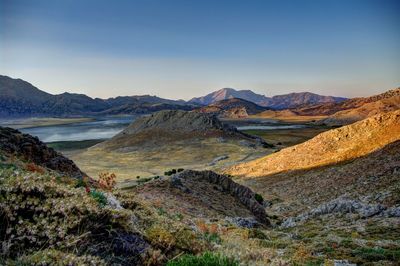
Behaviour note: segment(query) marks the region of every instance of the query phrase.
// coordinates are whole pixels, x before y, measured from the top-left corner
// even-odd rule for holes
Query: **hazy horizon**
[[[79,3],[68,1],[20,1],[0,0],[0,74],[22,79],[47,92],[57,94],[65,92],[82,93],[92,97],[106,98],[118,96],[147,94],[172,99],[188,99],[201,96],[222,88],[248,89],[267,96],[306,91],[324,95],[347,97],[369,96],[400,86],[400,2],[388,0],[342,1],[204,1],[198,2],[176,1],[122,1],[113,6],[106,1],[86,1]]]

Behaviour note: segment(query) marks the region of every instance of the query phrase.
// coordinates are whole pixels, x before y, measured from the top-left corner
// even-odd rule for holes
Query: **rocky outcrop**
[[[195,112],[190,112],[179,110],[169,110],[157,112],[149,116],[143,117],[136,120],[120,133],[115,136],[111,139],[98,145],[97,148],[103,148],[111,150],[123,150],[135,146],[142,148],[146,145],[159,147],[169,142],[194,139],[217,138],[226,138],[242,140],[246,140],[254,144],[265,147],[269,145],[261,138],[240,132],[234,127],[222,123],[215,115]]]
[[[297,223],[316,217],[329,214],[336,213],[346,214],[347,213],[354,213],[358,214],[362,218],[367,218],[375,216],[396,217],[400,217],[400,207],[396,206],[388,208],[380,204],[368,204],[357,200],[344,198],[338,198],[327,203],[323,204],[316,208],[308,212],[302,214],[295,217],[291,217],[287,219],[283,222],[281,226],[285,228],[294,227]]]
[[[22,159],[50,169],[69,176],[79,178],[85,175],[75,164],[73,161],[65,157],[60,153],[57,152],[53,149],[48,147],[36,137],[34,137],[28,134],[24,134],[17,130],[10,128],[0,127],[0,151],[7,156],[15,156]]]
[[[229,177],[225,175],[220,175],[212,171],[199,171],[187,170],[173,176],[170,181],[172,186],[179,188],[186,192],[191,192],[185,185],[185,181],[198,182],[206,181],[217,186],[220,191],[228,193],[233,196],[237,199],[245,206],[251,211],[258,221],[265,225],[270,225],[270,221],[268,220],[267,216],[263,207],[255,198],[255,193],[249,188],[239,184],[235,182]]]

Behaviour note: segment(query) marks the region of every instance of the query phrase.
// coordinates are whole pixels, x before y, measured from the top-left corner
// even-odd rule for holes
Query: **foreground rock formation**
[[[228,193],[237,199],[241,203],[248,208],[251,212],[262,224],[266,225],[270,225],[270,223],[263,207],[255,198],[255,193],[250,189],[233,181],[230,177],[224,175],[220,175],[215,173],[211,171],[195,171],[187,170],[172,177],[171,184],[174,186],[190,193],[192,189],[194,191],[198,185],[202,182],[207,182],[218,186],[212,189],[220,191],[220,193]]]
[[[226,173],[247,178],[252,177],[259,177],[277,173],[291,171],[314,168],[347,161],[368,154],[393,142],[400,139],[400,111],[396,111],[377,115],[356,123],[336,129],[330,130],[320,134],[306,142],[292,147],[286,148],[278,152],[256,160],[235,166],[226,170]]]
[[[0,127],[0,151],[7,157],[13,156],[24,160],[56,171],[60,173],[75,177],[83,177],[85,174],[76,166],[74,162],[65,157],[60,153],[51,148],[48,147],[36,137],[34,137],[28,134],[24,134],[14,129],[10,128]]]

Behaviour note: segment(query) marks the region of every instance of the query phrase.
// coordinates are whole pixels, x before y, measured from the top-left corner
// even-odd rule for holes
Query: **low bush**
[[[360,248],[353,251],[353,255],[364,259],[367,261],[378,261],[382,260],[395,261],[400,261],[400,250],[393,250],[382,248]]]
[[[99,174],[99,177],[97,181],[101,189],[109,191],[112,191],[116,184],[116,175],[113,173],[104,172]]]
[[[42,174],[44,174],[45,171],[44,168],[33,163],[29,163],[25,165],[25,170],[29,171],[30,172],[34,172]]]
[[[102,260],[108,265],[123,262],[124,265],[138,264],[145,254],[146,243],[131,225],[132,212],[125,210],[118,211],[108,208],[99,208],[106,203],[104,194],[98,191],[93,190],[89,192],[82,188],[75,188],[76,182],[66,183],[51,174],[41,175],[22,170],[16,171],[12,174],[3,170],[0,174],[0,239],[2,239],[2,248],[0,252],[0,264],[10,261],[11,265],[38,265],[34,262],[45,258],[46,265],[62,265],[63,260],[72,265],[90,264],[86,260],[94,261],[93,264],[100,265]],[[7,178],[3,178],[5,174]]]
[[[264,199],[263,198],[261,195],[256,193],[255,196],[255,200],[261,204],[263,204]]]
[[[171,170],[164,172],[164,175],[170,176],[177,173],[177,170],[175,169],[171,169]],[[183,169],[182,170],[183,172]]]
[[[201,255],[197,256],[191,255],[185,255],[177,259],[168,262],[166,266],[206,266],[204,265],[211,266],[238,266],[239,264],[236,260],[211,252],[206,252]]]
[[[89,194],[92,198],[96,200],[100,207],[104,207],[107,203],[107,199],[106,197],[102,192],[94,190],[91,190],[89,193]]]

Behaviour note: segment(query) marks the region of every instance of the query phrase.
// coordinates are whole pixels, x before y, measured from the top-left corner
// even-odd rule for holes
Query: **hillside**
[[[323,104],[330,103],[338,103],[342,102],[346,100],[346,98],[341,97],[325,96],[312,93],[308,92],[301,92],[299,93],[293,93],[281,95],[273,96],[268,103],[267,107],[274,109],[280,110],[285,109],[290,109],[305,105]]]
[[[385,98],[379,100],[371,102],[368,102],[358,107],[337,112],[323,120],[319,121],[319,123],[331,126],[337,126],[354,123],[355,122],[380,113],[388,112],[398,110],[400,109],[400,94],[396,96]]]
[[[253,92],[250,90],[237,90],[230,88],[224,88],[206,95],[201,97],[193,98],[188,102],[191,102],[206,105],[208,105],[219,101],[233,98],[237,98],[246,100],[252,102],[261,106],[265,106],[267,104],[268,98],[263,95],[257,94]]]
[[[233,180],[231,176],[208,171],[179,170],[171,176],[163,175],[137,179],[136,183],[118,190],[114,186],[113,168],[109,168],[94,182],[97,172],[90,180],[70,175],[69,168],[51,168],[56,157],[77,169],[74,163],[46,146],[36,138],[8,128],[0,128],[0,236],[3,246],[0,252],[0,265],[242,265],[330,265],[355,263],[359,265],[396,265],[399,258],[400,176],[399,168],[400,140],[384,145],[389,138],[381,132],[383,146],[365,155],[343,163],[298,171],[282,172],[258,178]],[[364,120],[365,124],[334,135],[336,143],[347,133],[353,140],[367,139],[372,147],[377,140],[374,128],[384,123],[385,133],[394,135],[390,125],[398,125],[399,112],[393,112]],[[194,123],[181,131],[190,132],[193,128],[205,131],[221,129],[219,124],[206,119],[191,120],[192,114],[182,121]],[[153,165],[162,163],[159,149],[151,156],[144,155],[136,162],[131,160],[129,152],[122,154],[134,168],[140,168],[150,158]],[[133,128],[131,132],[140,132],[158,125],[170,128],[161,116]],[[109,162],[116,154],[110,151],[98,157],[89,157],[90,164]],[[209,147],[201,146],[202,154],[214,152],[217,143]],[[167,146],[166,151],[168,161],[174,160],[173,151]],[[180,165],[194,150],[179,157]],[[372,137],[366,138],[367,132],[359,130],[367,128]],[[177,147],[179,151],[189,145],[186,141],[183,146]],[[238,154],[238,145],[232,152]],[[322,145],[329,154],[330,148]],[[135,176],[130,172],[130,181]],[[172,120],[179,125],[179,120]]]
[[[258,105],[252,102],[246,100],[235,98],[231,98],[216,102],[204,107],[199,108],[194,110],[195,112],[206,113],[211,113],[223,118],[244,118],[250,115],[256,114],[265,111],[267,108]]]
[[[111,150],[122,149],[126,150],[133,146],[139,146],[138,148],[148,145],[153,146],[163,144],[169,142],[195,139],[214,138],[229,138],[249,141],[259,145],[265,143],[259,138],[242,133],[234,128],[224,124],[213,115],[194,112],[189,112],[177,110],[175,111],[163,111],[157,112],[149,116],[143,117],[136,120],[124,130],[109,140],[96,146],[101,147]]]
[[[98,115],[107,115],[130,114],[148,114],[164,110],[180,110],[189,111],[193,110],[197,106],[189,104],[181,104],[159,103],[151,103],[143,102],[145,103],[138,102],[136,103],[128,104],[124,104],[120,106],[113,107],[104,111],[98,113]]]
[[[229,88],[224,88],[201,97],[193,98],[189,102],[197,103],[205,105],[209,105],[219,101],[225,100],[233,98],[238,98],[246,100],[254,103],[260,106],[266,107],[274,109],[282,109],[293,108],[305,105],[311,105],[325,103],[335,103],[340,102],[345,100],[345,98],[329,96],[324,96],[312,93],[307,92],[293,93],[268,97],[255,93],[250,90],[237,90]]]
[[[368,97],[361,97],[348,99],[344,101],[337,103],[330,103],[313,105],[301,107],[292,110],[299,115],[304,115],[308,116],[313,115],[332,115],[338,112],[351,109],[359,108],[365,104],[374,102],[390,98],[396,96],[400,96],[400,88],[396,88],[377,95],[375,95]]]
[[[83,94],[65,93],[57,95],[53,95],[42,91],[27,82],[20,79],[15,79],[5,76],[0,76],[0,117],[4,118],[15,117],[49,116],[66,117],[72,116],[103,115],[134,114],[146,114],[160,110],[171,109],[176,109],[191,110],[196,106],[192,104],[187,104],[181,100],[175,101],[148,95],[138,96],[126,96],[106,99],[92,98]]]
[[[234,182],[228,177],[209,172],[198,172],[188,171],[174,177],[161,179],[135,188],[136,191],[149,191],[148,187],[157,188],[167,184],[165,192],[169,191],[166,207],[173,203],[173,197],[185,199],[189,213],[162,212],[158,203],[133,192],[115,190],[112,177],[107,173],[93,183],[87,178],[71,176],[72,172],[63,168],[53,168],[51,162],[56,158],[62,160],[72,168],[77,169],[74,163],[61,155],[56,153],[36,138],[8,128],[1,128],[0,159],[0,236],[2,247],[0,254],[0,265],[165,265],[168,261],[184,254],[200,254],[207,251],[218,260],[222,256],[211,253],[214,249],[214,243],[221,240],[219,235],[225,228],[213,225],[212,237],[205,228],[209,227],[208,219],[217,218],[228,227],[240,230],[240,224],[247,222],[253,226],[263,227],[269,225],[269,221],[261,204],[256,201],[254,192],[247,188]],[[203,197],[196,192],[206,193],[207,197]],[[197,208],[197,212],[189,211]]]
[[[265,176],[276,173],[306,169],[344,162],[362,156],[366,155],[388,144],[400,139],[400,110],[391,112],[374,116],[353,124],[325,132],[304,143],[292,147],[286,148],[278,152],[248,163],[240,164],[229,169],[226,172],[233,175],[248,178]]]
[[[213,115],[194,112],[178,111],[162,111],[137,119],[124,130],[109,140],[98,144],[79,154],[72,155],[72,157],[84,171],[91,175],[106,170],[115,172],[121,180],[125,180],[129,183],[133,176],[145,177],[160,175],[171,169],[215,170],[238,162],[242,162],[258,158],[272,151],[271,146],[260,138],[240,132],[233,127],[224,124]]]
[[[81,178],[86,175],[72,161],[65,157],[60,153],[51,148],[48,147],[42,142],[39,139],[28,134],[24,134],[17,130],[5,127],[0,127],[0,150],[3,155],[7,157],[14,157],[53,170],[61,174],[66,174],[72,177]]]

